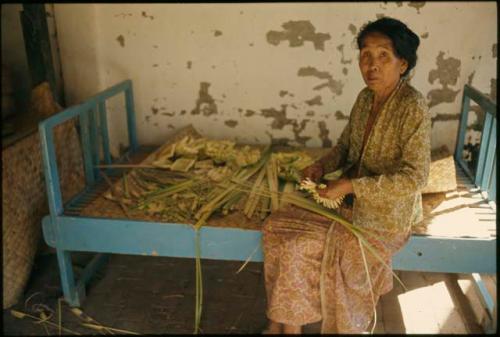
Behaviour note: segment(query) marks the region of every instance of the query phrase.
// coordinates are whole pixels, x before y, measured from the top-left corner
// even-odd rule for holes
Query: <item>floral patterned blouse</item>
[[[343,172],[356,171],[354,176],[351,180],[355,196],[353,208],[353,225],[376,228],[380,230],[392,232],[407,231],[412,225],[421,221],[423,217],[421,191],[426,185],[429,173],[430,159],[431,122],[428,108],[423,95],[410,85],[406,80],[402,80],[377,114],[363,149],[363,140],[373,101],[374,93],[366,87],[359,94],[351,112],[349,121],[332,151],[320,160],[326,173],[342,168]]]

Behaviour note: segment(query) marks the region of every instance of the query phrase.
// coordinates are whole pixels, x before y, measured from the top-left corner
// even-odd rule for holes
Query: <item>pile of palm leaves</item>
[[[271,149],[237,145],[233,142],[225,140],[218,141],[186,136],[179,141],[161,149],[156,155],[155,160],[149,165],[137,165],[135,169],[123,175],[120,185],[104,194],[106,198],[117,202],[126,210],[141,210],[148,214],[154,215],[165,221],[195,224],[197,228],[204,224],[213,213],[227,214],[232,211],[241,211],[249,218],[256,216],[264,219],[271,210],[276,210],[280,205],[278,192],[291,191],[294,186],[293,182],[301,181],[300,171],[313,162],[312,158],[304,152],[297,151],[272,153]],[[248,191],[241,190],[241,183],[252,184]],[[263,191],[268,192],[263,196]]]

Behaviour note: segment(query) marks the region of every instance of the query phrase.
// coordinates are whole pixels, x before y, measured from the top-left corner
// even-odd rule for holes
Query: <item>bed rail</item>
[[[78,118],[80,127],[80,138],[83,158],[86,186],[91,187],[100,179],[98,165],[100,161],[100,155],[99,142],[102,146],[103,159],[105,164],[111,164],[112,160],[110,151],[107,119],[106,100],[123,92],[125,97],[125,106],[126,110],[129,141],[130,146],[129,152],[138,148],[132,84],[131,80],[126,80],[113,86],[86,100],[81,104],[69,108],[42,121],[39,125],[39,131],[41,139],[41,147],[48,198],[49,211],[52,221],[56,221],[56,217],[64,212],[64,208],[61,195],[60,183],[57,165],[53,133],[54,127],[76,117]]]
[[[457,136],[457,143],[454,158],[468,176],[481,191],[484,198],[496,204],[496,146],[497,118],[496,103],[476,89],[466,84],[464,90],[459,128]],[[471,170],[471,161],[466,161],[463,155],[468,127],[469,113],[471,110],[471,101],[479,105],[480,109],[485,113],[484,120],[481,130],[481,136],[480,143],[471,145],[479,145],[479,150],[477,156],[477,160],[473,160]]]

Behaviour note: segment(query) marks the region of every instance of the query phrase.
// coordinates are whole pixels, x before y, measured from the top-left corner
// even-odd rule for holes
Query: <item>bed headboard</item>
[[[46,119],[39,123],[39,131],[41,139],[41,147],[45,179],[48,196],[48,202],[50,213],[52,217],[62,214],[63,208],[58,170],[57,165],[54,141],[54,128],[58,125],[73,118],[78,118],[80,129],[80,137],[85,175],[86,186],[92,186],[99,178],[99,169],[95,166],[100,163],[100,151],[102,147],[103,160],[105,164],[111,164],[112,160],[110,152],[106,105],[108,99],[124,92],[129,142],[130,146],[129,151],[134,150],[138,147],[132,86],[131,80],[125,80],[87,99],[82,103],[68,108]]]
[[[474,88],[466,84],[464,90],[459,128],[457,135],[457,143],[454,157],[456,161],[475,184],[483,193],[483,196],[490,201],[496,202],[496,158],[497,107],[495,102]],[[477,124],[472,128],[468,124],[471,107],[471,101],[478,105],[480,110],[484,113],[484,119]],[[478,139],[469,142],[469,138],[474,138],[470,135],[476,135]]]

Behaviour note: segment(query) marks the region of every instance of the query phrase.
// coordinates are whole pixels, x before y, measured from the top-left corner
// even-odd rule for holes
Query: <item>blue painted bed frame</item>
[[[43,121],[39,124],[50,215],[43,217],[43,234],[47,244],[56,249],[64,298],[72,306],[79,306],[85,297],[85,285],[94,273],[107,259],[107,253],[163,256],[174,257],[195,257],[195,232],[191,224],[163,223],[122,219],[96,218],[63,214],[65,209],[83,204],[101,178],[96,165],[100,164],[99,155],[101,143],[104,164],[112,164],[109,146],[106,105],[106,99],[124,93],[130,147],[127,154],[131,155],[140,147],[137,141],[132,82],[128,79],[88,99],[81,104],[69,108]],[[398,270],[462,273],[496,273],[496,239],[452,238],[413,235],[404,249],[393,258],[393,269]],[[466,85],[464,89],[463,104],[455,158],[475,183],[487,192],[490,200],[496,200],[496,105],[476,90]],[[79,118],[86,184],[85,190],[64,205],[62,201],[53,138],[53,127],[72,118]],[[200,228],[201,257],[207,259],[244,261],[255,251],[250,261],[264,261],[260,247],[261,232],[257,230],[209,227]],[[471,99],[478,103],[487,113],[479,161],[481,163],[476,175],[472,176],[461,159],[468,112]],[[71,260],[71,252],[98,252],[87,266],[77,281],[74,276]]]

